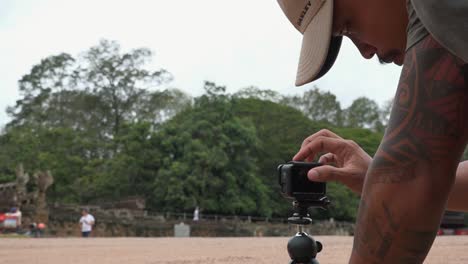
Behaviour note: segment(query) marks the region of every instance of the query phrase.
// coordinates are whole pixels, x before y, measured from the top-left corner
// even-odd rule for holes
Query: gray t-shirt
[[[407,32],[407,50],[413,46],[430,33],[437,41],[449,51],[468,64],[468,0],[407,0],[407,5],[409,20]]]

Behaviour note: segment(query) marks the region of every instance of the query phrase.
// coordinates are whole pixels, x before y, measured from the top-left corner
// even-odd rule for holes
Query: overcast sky
[[[286,19],[275,0],[78,0],[0,0],[0,125],[4,125],[8,120],[4,110],[18,99],[17,81],[43,58],[63,52],[67,52],[74,56],[96,44],[103,38],[118,41],[124,50],[146,46],[155,52],[153,68],[164,68],[173,74],[175,79],[170,86],[181,89],[194,96],[202,94],[203,80],[209,80],[227,86],[229,92],[253,85],[263,89],[271,89],[284,94],[301,93],[312,86],[294,87],[294,81],[301,41],[301,36]],[[401,68],[393,65],[381,66],[376,59],[364,60],[350,41],[346,40],[334,68],[324,77],[313,84],[336,95],[344,108],[356,98],[365,95],[381,104],[394,96]]]

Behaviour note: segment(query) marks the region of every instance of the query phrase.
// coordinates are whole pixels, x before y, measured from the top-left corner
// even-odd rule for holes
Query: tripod
[[[289,241],[287,247],[291,260],[290,264],[320,264],[316,259],[317,254],[322,250],[323,246],[319,241],[315,241],[312,237],[303,231],[303,227],[312,223],[312,220],[307,210],[312,207],[319,207],[325,209],[330,202],[327,197],[323,197],[321,200],[313,202],[307,202],[293,201],[293,208],[296,210],[292,217],[287,218],[289,223],[297,225],[298,231]]]

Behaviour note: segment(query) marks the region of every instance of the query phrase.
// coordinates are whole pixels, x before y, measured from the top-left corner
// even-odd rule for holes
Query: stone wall
[[[275,222],[259,221],[255,222],[247,220],[218,218],[208,220],[203,218],[199,221],[193,221],[185,217],[179,215],[178,217],[165,214],[149,214],[142,210],[118,209],[103,209],[97,206],[87,206],[96,220],[95,232],[92,235],[100,237],[125,236],[150,237],[170,237],[174,236],[174,225],[184,223],[190,226],[191,232],[191,236],[204,237],[238,237],[261,236],[290,236],[296,232],[296,226],[281,222]],[[78,223],[82,206],[74,205],[69,205],[65,206],[57,206],[50,208],[48,234],[54,236],[80,236],[80,228]],[[305,228],[306,232],[316,235],[352,235],[354,228],[354,224],[331,221],[320,221],[313,224]]]

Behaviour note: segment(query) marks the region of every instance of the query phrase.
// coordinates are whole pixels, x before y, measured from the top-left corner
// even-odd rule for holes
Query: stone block
[[[190,226],[185,224],[182,221],[182,223],[174,225],[174,236],[177,237],[190,237]]]

